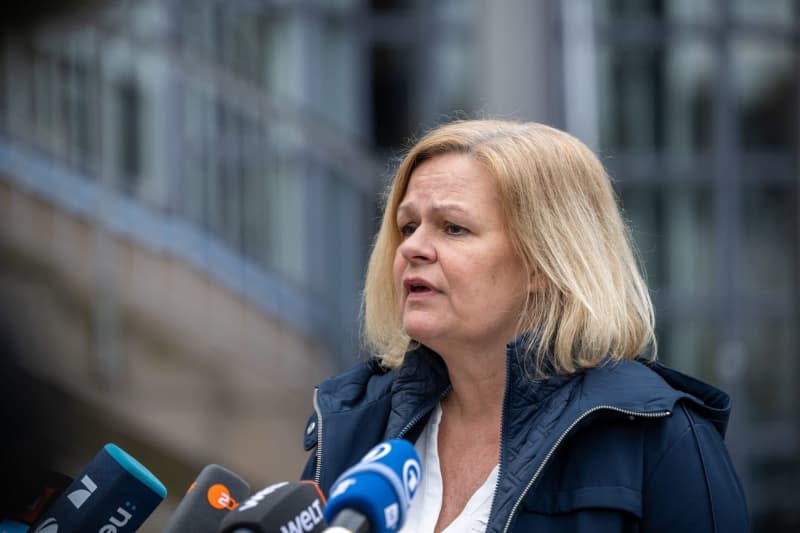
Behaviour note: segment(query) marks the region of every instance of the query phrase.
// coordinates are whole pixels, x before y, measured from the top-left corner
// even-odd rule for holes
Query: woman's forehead
[[[412,197],[434,196],[437,200],[442,201],[448,197],[454,200],[465,197],[469,198],[477,194],[495,196],[497,192],[495,180],[484,166],[472,157],[465,154],[452,153],[437,156],[422,163],[414,169],[406,183],[401,202],[405,201]]]

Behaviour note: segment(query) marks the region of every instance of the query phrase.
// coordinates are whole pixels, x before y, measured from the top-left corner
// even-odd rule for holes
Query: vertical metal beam
[[[560,71],[562,65],[557,53],[559,42],[553,38],[553,12],[561,8],[546,0],[511,0],[502,2],[479,2],[480,18],[476,22],[480,68],[476,69],[474,81],[479,88],[480,99],[477,103],[482,111],[490,115],[525,120],[532,120],[553,124],[562,120],[552,102],[553,74]]]
[[[798,81],[795,94],[797,105],[795,121],[796,134],[795,139],[795,148],[790,155],[794,169],[795,191],[795,215],[794,219],[796,240],[794,244],[794,296],[791,300],[788,319],[793,320],[795,324],[800,323],[800,74],[796,74]],[[800,428],[800,410],[798,406],[800,402],[800,390],[795,387],[795,401],[793,405],[793,414],[792,419],[788,421],[789,426]],[[795,73],[800,73],[800,38],[796,38],[792,43],[795,63]],[[798,375],[798,365],[796,360],[792,368],[793,374],[792,379],[796,379]],[[795,31],[800,33],[800,20],[795,23]],[[796,433],[795,444],[800,443]],[[795,9],[800,13],[800,3]],[[800,335],[796,330],[794,335]],[[795,343],[800,339],[795,338]]]
[[[736,120],[736,104],[733,91],[732,37],[733,21],[732,7],[727,0],[716,0],[716,9],[718,22],[714,42],[714,51],[718,62],[713,113],[713,158],[715,213],[717,244],[717,299],[718,341],[715,364],[717,375],[723,387],[729,391],[735,403],[728,443],[746,487],[748,484],[748,452],[750,448],[749,411],[743,380],[747,357],[742,328],[743,323],[740,287],[741,271],[741,179],[738,162],[740,158],[739,135]]]
[[[564,106],[566,129],[593,149],[599,148],[599,119],[597,89],[598,85],[597,72],[597,52],[596,47],[593,3],[589,0],[563,0],[562,5],[564,89]]]
[[[97,224],[95,228],[95,253],[97,281],[93,314],[95,377],[102,386],[110,386],[120,374],[119,339],[116,300],[114,290],[115,244],[110,233],[110,223],[112,216],[113,189],[116,182],[116,170],[115,152],[109,144],[116,141],[114,126],[113,91],[109,89],[107,57],[103,52],[108,46],[108,37],[100,33],[94,43],[95,68],[97,73],[97,116],[99,167],[99,203],[97,207]]]

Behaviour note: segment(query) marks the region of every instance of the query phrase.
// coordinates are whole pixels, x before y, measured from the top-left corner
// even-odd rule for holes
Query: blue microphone
[[[10,520],[3,520],[0,524],[0,533],[27,533],[30,527],[26,524]]]
[[[398,531],[404,524],[408,508],[421,480],[422,471],[418,455],[412,443],[402,439],[392,439],[379,444],[367,453],[361,461],[343,473],[333,484],[324,514],[329,527],[327,531],[363,533],[392,533]]]
[[[166,496],[166,488],[151,472],[135,459],[114,444],[107,444],[42,515],[41,519],[30,528],[31,533],[85,533],[91,531],[102,533],[124,533],[136,531]]]

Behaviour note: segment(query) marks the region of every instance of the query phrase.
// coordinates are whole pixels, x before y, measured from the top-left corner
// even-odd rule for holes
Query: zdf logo
[[[238,506],[238,502],[232,497],[228,488],[224,485],[219,483],[210,486],[207,492],[207,500],[212,507],[219,510],[226,509],[230,511],[234,509]]]

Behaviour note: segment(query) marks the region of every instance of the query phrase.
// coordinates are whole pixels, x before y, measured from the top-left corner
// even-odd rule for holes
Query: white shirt
[[[422,480],[409,509],[405,524],[399,533],[433,533],[442,506],[443,486],[438,451],[438,432],[442,414],[441,406],[437,405],[415,444],[416,449],[420,457],[422,468]],[[459,515],[444,529],[442,533],[485,533],[498,476],[498,465],[495,466],[485,481],[473,494]]]

